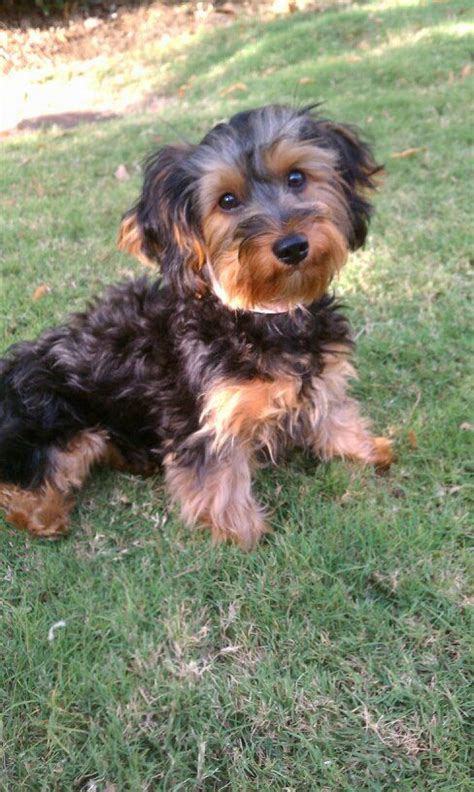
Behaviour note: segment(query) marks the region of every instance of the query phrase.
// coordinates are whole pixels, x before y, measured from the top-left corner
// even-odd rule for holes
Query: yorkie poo
[[[144,277],[114,286],[85,312],[76,314],[63,326],[45,331],[37,340],[16,344],[0,365],[0,500],[9,521],[39,537],[52,537],[66,532],[74,495],[96,462],[146,474],[162,468],[169,493],[179,504],[184,522],[209,527],[215,540],[231,540],[250,550],[268,529],[265,513],[252,494],[252,471],[262,460],[275,462],[290,445],[305,448],[324,460],[339,456],[386,468],[392,463],[391,441],[372,435],[356,401],[347,394],[348,381],[356,375],[350,360],[353,345],[349,323],[326,290],[351,250],[359,248],[365,240],[371,211],[368,194],[374,187],[379,167],[355,128],[322,118],[311,109],[274,105],[235,114],[228,123],[219,123],[196,145],[167,145],[147,160],[141,197],[120,223],[119,247],[143,260],[159,262],[162,277],[154,282]]]

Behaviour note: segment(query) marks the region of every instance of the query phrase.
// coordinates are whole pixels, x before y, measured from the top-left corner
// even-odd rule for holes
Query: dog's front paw
[[[210,523],[212,537],[215,542],[231,542],[237,545],[242,551],[249,551],[255,548],[255,547],[264,535],[271,532],[271,528],[265,520],[263,511],[257,506],[255,509],[251,508],[242,509],[242,511],[238,511],[233,508],[227,509],[213,519]]]
[[[383,470],[389,468],[395,459],[392,441],[384,437],[376,437],[371,439],[373,446],[370,461],[376,467]]]

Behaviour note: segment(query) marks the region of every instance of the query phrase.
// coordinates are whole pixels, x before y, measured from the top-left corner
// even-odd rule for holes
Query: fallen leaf
[[[303,77],[298,80],[299,84],[302,85],[311,84],[315,82],[315,79],[313,78],[307,77]]]
[[[474,431],[474,425],[468,422],[464,422],[460,425],[460,429],[464,431]]]
[[[120,164],[116,170],[114,175],[118,180],[123,181],[127,180],[131,177],[125,165],[124,164]]]
[[[45,295],[50,292],[50,288],[49,286],[45,284],[40,284],[35,290],[33,294],[32,299],[34,301],[36,301],[40,299]]]
[[[241,82],[237,82],[226,88],[221,91],[221,95],[223,96],[232,93],[236,91],[245,91],[247,90],[247,86],[245,83]]]
[[[464,79],[470,75],[472,70],[472,66],[470,63],[466,63],[462,68],[460,73],[461,79]]]
[[[412,148],[409,148],[399,152],[395,152],[390,155],[393,159],[402,158],[408,158],[416,155],[421,152],[426,151],[426,147],[416,147]]]
[[[408,442],[409,444],[412,449],[416,449],[418,448],[417,437],[414,431],[410,430],[407,435]]]

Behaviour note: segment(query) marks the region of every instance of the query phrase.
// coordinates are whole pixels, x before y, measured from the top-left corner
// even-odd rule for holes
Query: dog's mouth
[[[332,279],[345,262],[348,250],[346,238],[331,220],[323,219],[305,227],[294,228],[288,233],[263,233],[242,239],[236,246],[221,252],[213,258],[209,266],[213,291],[228,307],[267,313],[289,311],[299,306],[311,304],[323,295]]]

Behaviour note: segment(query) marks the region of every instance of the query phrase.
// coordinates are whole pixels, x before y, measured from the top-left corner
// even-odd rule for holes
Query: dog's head
[[[250,310],[287,310],[297,305],[311,303],[325,292],[332,278],[345,262],[348,251],[361,247],[366,237],[371,208],[366,195],[375,187],[374,176],[382,169],[376,165],[369,148],[353,127],[333,123],[304,110],[274,105],[236,114],[229,122],[216,125],[198,145],[166,146],[149,159],[146,165],[142,194],[137,204],[122,220],[118,246],[142,258],[159,262],[166,282],[180,292],[213,290],[228,307]]]

